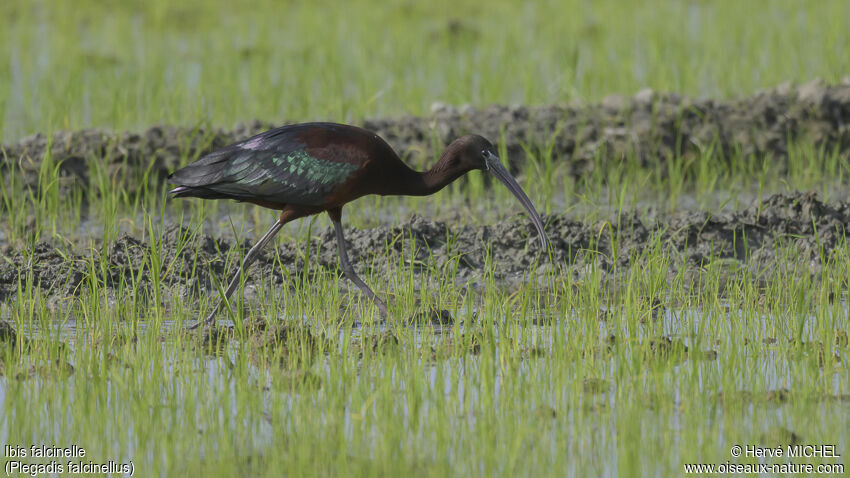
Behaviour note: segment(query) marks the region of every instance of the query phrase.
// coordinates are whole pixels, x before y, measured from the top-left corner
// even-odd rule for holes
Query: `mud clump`
[[[834,343],[836,347],[844,348],[848,348],[848,335],[846,331],[840,330],[836,330],[835,335]]]
[[[193,345],[204,354],[215,357],[224,355],[233,337],[233,326],[222,326],[214,325],[212,326],[201,326],[194,334],[194,340]]]
[[[12,325],[5,321],[0,320],[0,344],[10,346],[14,346],[17,342],[17,334],[15,330]]]
[[[275,387],[282,391],[314,392],[321,388],[323,379],[314,373],[308,370],[300,370],[284,370],[274,376],[271,381],[271,385],[264,387],[265,392]]]
[[[787,388],[779,388],[779,389],[756,392],[745,390],[734,390],[717,393],[711,397],[713,401],[726,405],[742,405],[746,406],[751,404],[780,406],[795,401],[833,402],[842,404],[846,403],[850,403],[850,394],[837,394],[825,392],[803,393],[796,392]]]
[[[641,344],[643,355],[646,359],[667,360],[674,362],[682,361],[687,357],[689,350],[687,346],[679,339],[672,339],[669,337],[659,337],[648,340],[646,343]]]
[[[822,265],[838,259],[850,221],[850,202],[825,203],[812,193],[778,194],[746,209],[734,213],[682,212],[649,218],[630,213],[596,222],[581,222],[566,214],[544,216],[552,249],[548,255],[541,252],[532,224],[523,216],[489,226],[458,226],[415,216],[400,226],[345,230],[351,257],[357,269],[372,267],[375,272],[392,271],[402,261],[413,256],[423,264],[440,264],[462,255],[455,278],[459,284],[482,281],[488,255],[492,258],[494,279],[509,287],[533,281],[545,281],[567,276],[580,281],[595,267],[607,282],[627,274],[631,267],[645,267],[640,255],[661,248],[673,258],[664,271],[671,281],[682,270],[688,287],[697,287],[706,276],[705,271],[722,265],[727,282],[739,276],[762,277],[772,274],[809,274],[813,281],[819,280]],[[125,235],[108,244],[84,250],[59,242],[43,242],[24,252],[10,246],[0,249],[0,301],[14,300],[20,288],[28,284],[50,304],[67,304],[66,300],[96,288],[119,301],[118,290],[150,298],[191,300],[216,289],[215,284],[226,279],[226,253],[240,259],[250,246],[250,238],[238,243],[172,225],[152,245],[142,238]],[[262,277],[274,284],[287,285],[285,273],[295,277],[307,273],[301,253],[308,245],[291,239],[276,242],[277,250],[265,250],[249,273],[249,281]],[[320,267],[340,275],[335,236],[331,228],[310,238],[312,274]],[[647,308],[661,310],[663,305],[647,298]],[[447,324],[451,317],[439,312],[437,322]],[[534,274],[541,266],[550,267],[549,274]],[[159,263],[158,282],[150,270]],[[161,259],[157,262],[149,259],[155,250]],[[342,280],[341,287],[356,290],[351,284]],[[417,273],[434,269],[426,267],[413,269]]]
[[[758,403],[781,404],[787,403],[792,397],[791,391],[787,387],[774,390],[768,390],[763,392],[755,393],[748,390],[744,390],[727,392],[719,392],[715,395],[714,399],[719,402],[726,403]]]
[[[32,365],[22,371],[18,372],[15,376],[16,380],[25,380],[38,377],[43,378],[66,379],[75,373],[75,368],[69,363],[60,359],[55,359],[41,364]]]
[[[488,337],[486,332],[482,329],[476,329],[457,335],[453,335],[437,341],[434,345],[420,349],[419,353],[425,359],[431,362],[435,362],[455,357],[476,356],[481,353],[482,345],[492,341],[492,337]],[[523,359],[519,353],[516,359],[517,361]]]
[[[362,349],[369,349],[373,353],[382,353],[399,350],[398,349],[400,342],[397,336],[390,331],[386,331],[378,334],[373,334],[365,337],[361,337]],[[362,358],[362,352],[360,354]]]
[[[49,243],[41,242],[25,253],[7,245],[0,250],[0,257],[6,259],[4,264],[0,266],[0,301],[6,300],[8,296],[17,290],[19,281],[23,289],[28,285],[46,292],[47,297],[66,296],[73,295],[85,276],[84,260],[81,256],[69,261],[62,247]]]
[[[288,324],[270,324],[261,319],[246,324],[247,340],[249,358],[252,363],[265,366],[276,365],[286,368],[302,365],[309,366],[319,354],[330,350],[330,344],[321,337],[314,335],[307,326]]]
[[[450,312],[446,309],[428,308],[427,310],[423,310],[416,313],[409,317],[405,322],[412,325],[418,325],[422,326],[426,325],[441,326],[449,326],[453,324],[454,320]]]
[[[725,160],[734,157],[742,161],[771,161],[772,170],[785,170],[791,141],[804,141],[823,151],[835,151],[846,156],[850,148],[850,84],[828,85],[818,79],[795,88],[787,83],[742,99],[723,101],[687,98],[676,94],[642,90],[630,98],[613,95],[596,104],[525,107],[496,105],[479,108],[435,105],[430,116],[368,119],[359,124],[383,137],[401,155],[420,168],[434,156],[434,146],[441,148],[462,134],[476,133],[504,143],[510,168],[516,172],[529,155],[551,150],[554,160],[568,163],[567,170],[577,177],[629,157],[637,159],[643,166],[658,165],[674,157],[690,158],[712,150]],[[123,188],[130,196],[151,185],[158,185],[186,159],[191,160],[220,147],[291,121],[270,122],[252,121],[229,130],[197,127],[155,126],[140,133],[87,130],[57,133],[50,137],[39,134],[0,146],[0,172],[19,167],[24,187],[37,188],[40,166],[49,148],[51,161],[59,166],[60,194],[67,194],[75,184],[82,185],[84,197],[96,193],[91,178],[94,166],[118,182],[111,187]]]
[[[601,394],[606,393],[610,390],[611,386],[607,380],[596,378],[585,378],[582,383],[582,387],[585,393],[590,394]]]
[[[717,360],[718,354],[715,350],[694,350],[685,345],[683,341],[669,337],[657,337],[640,344],[640,348],[645,359],[665,360],[669,360],[674,363],[680,362],[684,360],[703,361],[713,361]]]
[[[689,358],[699,361],[713,361],[717,360],[718,356],[717,351],[708,349],[710,350],[706,350],[690,354]]]
[[[775,426],[770,428],[760,435],[759,439],[759,443],[764,446],[774,446],[797,445],[801,444],[805,441],[802,437],[793,431],[783,427]]]

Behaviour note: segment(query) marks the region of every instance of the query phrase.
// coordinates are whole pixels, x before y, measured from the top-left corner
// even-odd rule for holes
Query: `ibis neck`
[[[426,195],[438,192],[449,184],[453,182],[466,172],[457,170],[453,171],[441,170],[436,170],[433,168],[420,174]]]
[[[405,178],[404,185],[404,190],[401,194],[416,196],[423,196],[433,194],[439,191],[462,175],[465,171],[442,169],[440,162],[432,168],[426,171],[420,172],[410,170],[410,174]]]
[[[412,169],[399,160],[392,169],[387,170],[388,174],[380,181],[379,194],[386,195],[399,195],[422,196],[433,194],[439,191],[468,171],[462,168],[449,167],[453,162],[445,153],[431,169],[420,172]]]

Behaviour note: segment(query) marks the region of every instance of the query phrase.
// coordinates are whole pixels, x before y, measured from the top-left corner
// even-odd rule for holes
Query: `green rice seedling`
[[[94,205],[97,209],[97,220],[102,223],[102,239],[105,244],[114,240],[119,232],[118,216],[121,212],[121,204],[127,200],[126,194],[123,189],[116,181],[118,177],[110,176],[107,164],[102,158],[91,157],[89,161],[90,181],[96,194],[90,196],[96,198]]]

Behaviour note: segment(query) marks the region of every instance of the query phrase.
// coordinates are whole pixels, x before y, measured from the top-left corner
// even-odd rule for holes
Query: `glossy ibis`
[[[403,163],[391,147],[376,134],[358,127],[329,123],[305,123],[276,128],[217,150],[178,170],[169,176],[170,181],[178,186],[169,192],[176,197],[197,197],[207,199],[234,199],[281,211],[279,218],[262,238],[247,253],[220,301],[203,323],[209,324],[236,288],[241,275],[251,264],[263,248],[278,232],[285,223],[304,216],[327,212],[335,229],[342,271],[380,310],[382,317],[386,318],[387,307],[357,275],[348,259],[341,221],[342,207],[349,202],[368,194],[421,196],[435,193],[467,172],[477,169],[491,172],[513,193],[530,215],[539,235],[541,245],[545,250],[548,243],[541,220],[530,200],[499,160],[494,147],[487,139],[477,135],[463,136],[450,144],[434,167],[424,172],[416,172]],[[190,328],[195,328],[202,323],[198,322]]]

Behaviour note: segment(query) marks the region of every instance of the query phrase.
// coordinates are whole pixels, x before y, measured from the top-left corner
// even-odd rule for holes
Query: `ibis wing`
[[[342,161],[334,152],[333,145],[322,147],[310,146],[310,131],[303,127],[290,127],[274,129],[211,153],[171,175],[170,180],[176,184],[215,193],[219,197],[227,197],[240,200],[263,200],[268,202],[318,206],[342,184],[362,165],[360,161]]]

